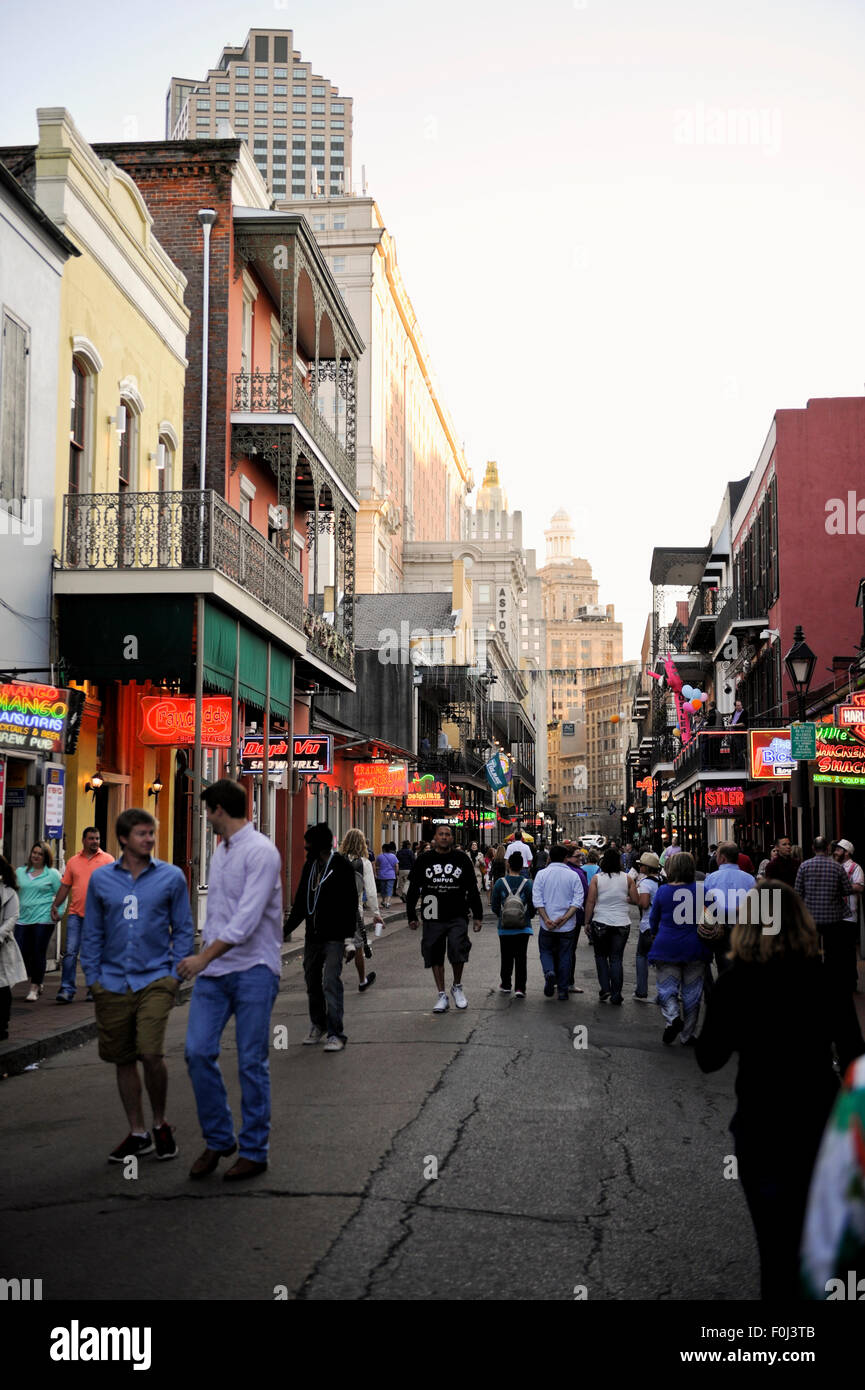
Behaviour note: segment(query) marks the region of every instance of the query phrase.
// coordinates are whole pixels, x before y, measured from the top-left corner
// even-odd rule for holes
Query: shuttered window
[[[2,347],[0,355],[0,496],[5,502],[20,499],[26,494],[26,436],[29,346],[29,330],[9,314],[4,312]]]

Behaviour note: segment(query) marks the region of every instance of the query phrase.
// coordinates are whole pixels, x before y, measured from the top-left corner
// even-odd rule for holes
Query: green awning
[[[204,657],[204,680],[210,686],[230,694],[233,688],[236,645],[236,620],[219,608],[205,604]],[[240,627],[239,698],[263,712],[266,698],[267,662],[267,642],[241,622]],[[271,713],[290,721],[292,709],[292,657],[272,643],[271,652]]]

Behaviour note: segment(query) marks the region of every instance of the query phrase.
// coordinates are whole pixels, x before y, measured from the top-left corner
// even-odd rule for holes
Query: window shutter
[[[8,314],[4,313],[0,389],[0,495],[5,501],[20,500],[25,492],[27,387],[28,377],[29,331]]]

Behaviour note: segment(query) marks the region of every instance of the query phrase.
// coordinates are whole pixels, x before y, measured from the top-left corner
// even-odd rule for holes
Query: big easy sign
[[[865,723],[842,723],[842,716],[846,710],[858,709],[860,717],[865,714],[865,707],[855,705],[838,707],[839,723],[816,724],[816,757],[812,765],[812,779],[815,784],[836,785],[851,788],[865,788]],[[751,776],[756,779],[771,778],[789,778],[797,765],[792,756],[790,730],[750,730],[751,750]]]
[[[190,697],[165,697],[143,696],[140,700],[141,722],[139,742],[146,746],[185,746],[195,742],[195,699]],[[231,712],[232,702],[230,696],[209,696],[202,699],[202,746],[230,748],[231,740]]]

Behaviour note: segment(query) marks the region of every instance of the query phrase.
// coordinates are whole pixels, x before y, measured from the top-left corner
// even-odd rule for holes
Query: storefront
[[[32,844],[39,838],[51,841],[56,861],[62,862],[61,854],[66,818],[66,755],[77,744],[84,692],[44,684],[9,682],[0,684],[0,842],[4,856],[16,867],[26,862]]]

